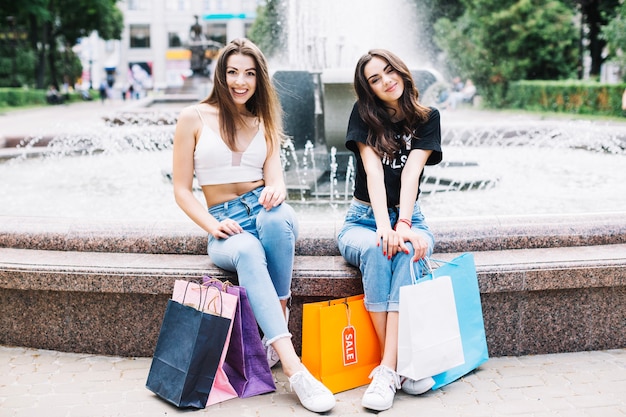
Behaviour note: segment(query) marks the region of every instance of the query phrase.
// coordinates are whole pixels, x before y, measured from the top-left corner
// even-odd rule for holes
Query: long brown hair
[[[236,150],[235,137],[237,124],[243,122],[243,116],[239,113],[230,93],[226,79],[227,62],[229,57],[234,54],[240,54],[248,56],[254,60],[256,68],[256,89],[254,94],[245,104],[248,111],[259,119],[264,129],[266,142],[268,143],[268,154],[272,153],[275,147],[279,147],[283,139],[282,110],[277,94],[272,84],[266,59],[258,47],[248,39],[240,38],[231,41],[220,53],[215,66],[213,88],[210,94],[203,102],[217,107],[219,111],[219,121],[221,132],[231,150]]]
[[[364,68],[373,58],[377,57],[387,62],[401,77],[404,83],[404,89],[398,103],[405,118],[402,122],[402,133],[406,135],[413,135],[412,130],[416,123],[424,122],[428,120],[430,109],[418,103],[419,93],[410,71],[404,62],[394,54],[387,50],[381,49],[372,49],[360,58],[355,69],[354,86],[359,104],[359,114],[369,128],[368,137],[366,143],[374,148],[379,155],[392,154],[399,149],[399,144],[395,139],[395,134],[391,117],[388,112],[388,106],[374,94],[364,74]]]

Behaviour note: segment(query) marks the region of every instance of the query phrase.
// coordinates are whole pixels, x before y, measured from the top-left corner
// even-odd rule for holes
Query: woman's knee
[[[284,203],[280,205],[268,211],[269,210],[262,209],[257,216],[257,228],[272,227],[272,228],[279,227],[283,227],[293,229],[297,226],[297,222],[294,210],[287,204]]]
[[[248,262],[265,262],[265,252],[259,239],[251,234],[244,231],[243,233],[232,236],[226,239],[210,239],[208,246],[208,253],[210,257],[221,258],[229,258],[236,264],[241,261]]]

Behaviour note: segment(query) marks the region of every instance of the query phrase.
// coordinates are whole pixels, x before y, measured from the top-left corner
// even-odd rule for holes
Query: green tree
[[[282,18],[284,14],[285,6],[283,0],[267,0],[265,4],[257,7],[257,16],[253,24],[248,33],[248,37],[262,50],[267,57],[276,57],[280,58],[279,55],[283,49],[282,47],[285,43]]]
[[[417,12],[417,20],[416,24],[422,29],[420,31],[421,37],[420,41],[426,57],[435,64],[438,60],[437,58],[442,52],[434,42],[435,29],[434,25],[439,19],[446,18],[452,21],[456,20],[463,15],[465,8],[463,0],[414,0]]]
[[[18,2],[8,2],[0,2],[0,86],[17,86],[32,84],[37,57],[30,38],[30,27],[27,14],[34,14],[45,12],[40,5],[41,1],[32,1]]]
[[[50,76],[52,84],[59,84],[60,76],[57,71],[58,52],[61,45],[75,45],[79,38],[91,35],[92,31],[97,31],[100,38],[105,40],[120,39],[123,28],[123,15],[116,5],[117,0],[52,0],[48,2],[48,13],[52,18],[44,23],[48,44],[48,63],[50,71]]]
[[[76,77],[76,71],[80,74],[76,64],[77,60],[70,48],[83,36],[88,36],[91,32],[97,31],[101,39],[120,39],[123,28],[123,15],[116,5],[118,0],[21,0],[17,2],[0,2],[0,18],[4,19],[8,16],[14,16],[19,25],[25,27],[28,34],[27,42],[19,48],[30,50],[30,54],[36,56],[35,65],[28,73],[33,75],[27,77],[33,80],[37,88],[45,88],[48,83],[60,84],[64,76]]]
[[[500,0],[480,0],[468,3],[464,14],[454,21],[444,17],[435,23],[435,42],[444,51],[454,73],[473,80],[487,104],[495,106],[501,105],[509,81],[524,79],[559,79],[571,77],[576,69],[577,44],[578,35],[573,21],[573,12],[559,1],[551,0],[546,2],[537,0],[509,0],[505,3]]]
[[[601,29],[601,38],[605,41],[608,48],[609,54],[607,58],[615,61],[620,65],[622,77],[626,82],[626,3],[622,3],[617,10],[617,16]]]
[[[606,45],[606,41],[601,37],[602,28],[610,22],[615,16],[621,0],[563,0],[571,7],[578,12],[580,16],[579,55],[579,60],[578,77],[582,78],[583,67],[582,62],[585,54],[589,55],[591,62],[589,72],[592,77],[599,77],[601,71],[601,67],[605,60],[604,49]]]

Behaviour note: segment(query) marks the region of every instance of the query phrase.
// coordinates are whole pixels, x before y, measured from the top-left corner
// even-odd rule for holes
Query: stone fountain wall
[[[165,307],[176,279],[197,280],[206,275],[236,282],[236,276],[216,268],[205,253],[206,236],[188,223],[151,223],[89,222],[47,218],[3,218],[0,228],[0,344],[66,351],[128,356],[151,356],[158,334]],[[620,348],[626,345],[626,216],[622,214],[599,216],[539,216],[515,218],[492,218],[430,222],[438,241],[434,258],[446,261],[463,252],[472,252],[475,256],[489,348],[492,356],[502,356]],[[337,251],[335,236],[340,225],[330,222],[303,222],[297,248],[290,327],[298,351],[301,343],[301,311],[303,303],[349,296],[363,292],[358,270],[346,264]]]

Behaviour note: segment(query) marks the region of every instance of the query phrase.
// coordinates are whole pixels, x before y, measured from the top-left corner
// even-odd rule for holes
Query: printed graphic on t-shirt
[[[393,158],[390,158],[386,152],[381,159],[383,165],[387,165],[394,169],[400,169],[404,167],[408,158],[408,154],[411,149],[411,143],[412,135],[401,135],[399,134],[395,136],[398,141],[402,140],[404,143],[404,150],[402,149],[394,153]]]

